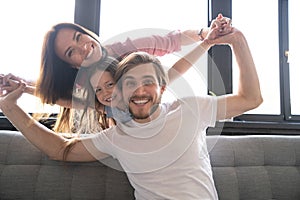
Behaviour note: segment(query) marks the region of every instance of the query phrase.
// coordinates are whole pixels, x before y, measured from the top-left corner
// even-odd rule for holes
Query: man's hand
[[[209,41],[210,44],[224,44],[220,41],[225,41],[229,39],[228,38],[227,36],[225,40],[225,36],[231,35],[234,31],[234,29],[231,25],[231,19],[222,16],[224,15],[220,14],[219,14],[217,18],[214,20],[212,22],[208,32],[205,38],[205,40]],[[221,39],[219,38],[223,38],[219,41],[218,40],[216,39]],[[228,42],[225,42],[225,44],[228,44]]]
[[[243,33],[237,29],[233,27],[232,26],[231,32],[228,34],[222,36],[218,35],[218,31],[215,29],[211,30],[211,31],[208,36],[207,39],[209,42],[210,43],[214,45],[231,45],[235,43],[239,43],[244,37]]]
[[[231,19],[223,16],[222,14],[219,14],[211,23],[210,27],[208,28],[203,29],[201,36],[202,37],[205,39],[212,33],[210,33],[213,29],[214,31],[214,38],[225,35],[231,33],[232,29],[231,23]]]

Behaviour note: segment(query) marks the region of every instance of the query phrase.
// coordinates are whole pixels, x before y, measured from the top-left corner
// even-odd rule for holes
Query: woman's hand
[[[216,19],[212,21],[210,28],[209,26],[209,31],[207,35],[206,34],[206,39],[215,39],[215,38],[229,34],[232,32],[231,19],[223,16],[222,14],[219,14],[217,18]]]
[[[228,34],[232,31],[231,20],[230,18],[225,17],[221,14],[218,14],[218,15],[211,23],[210,27],[208,28],[203,29],[201,35],[202,38],[206,39],[209,34],[211,31],[212,30],[216,30],[214,34],[215,34],[215,38],[216,37]]]
[[[231,20],[229,21],[226,19],[223,25],[220,22],[220,20],[214,20],[212,24],[211,25],[210,30],[207,35],[205,39],[206,42],[211,46],[218,44],[219,45],[232,45],[241,41],[244,37],[243,33],[234,27],[228,25],[227,23],[231,23]]]
[[[231,19],[223,16],[222,14],[218,14],[218,15],[215,20],[213,20],[210,27],[211,29],[214,28],[218,28],[219,30],[220,35],[224,35],[230,33],[231,31],[232,25],[231,27],[232,23],[231,25]]]

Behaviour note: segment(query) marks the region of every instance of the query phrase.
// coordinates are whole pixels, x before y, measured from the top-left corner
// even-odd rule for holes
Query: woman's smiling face
[[[70,64],[75,68],[86,67],[100,60],[103,53],[100,45],[98,41],[86,34],[77,31],[71,28],[62,28],[57,34],[55,41],[55,51],[58,57]]]

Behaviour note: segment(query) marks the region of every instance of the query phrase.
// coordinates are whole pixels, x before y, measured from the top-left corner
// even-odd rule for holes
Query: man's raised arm
[[[216,39],[215,42],[220,44],[225,43],[230,44],[235,55],[237,64],[239,69],[239,75],[238,90],[236,94],[232,94],[221,96],[218,101],[218,110],[217,119],[226,119],[243,114],[245,112],[255,108],[259,106],[263,101],[260,88],[259,80],[254,62],[246,39],[242,32],[234,28],[232,33],[220,38]]]

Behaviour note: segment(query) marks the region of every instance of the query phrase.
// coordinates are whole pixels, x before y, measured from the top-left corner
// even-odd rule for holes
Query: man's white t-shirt
[[[215,125],[217,108],[217,104],[216,97],[195,97],[182,99],[169,104],[160,104],[161,110],[160,116],[149,123],[143,124],[137,123],[133,120],[125,124],[120,124],[88,139],[84,139],[91,142],[84,142],[85,146],[95,158],[99,157],[99,151],[110,155],[119,160],[123,169],[127,174],[129,180],[135,190],[135,196],[137,200],[147,199],[151,200],[158,199],[176,199],[180,200],[203,199],[218,199],[213,179],[209,156],[206,144],[206,131],[207,127]]]

